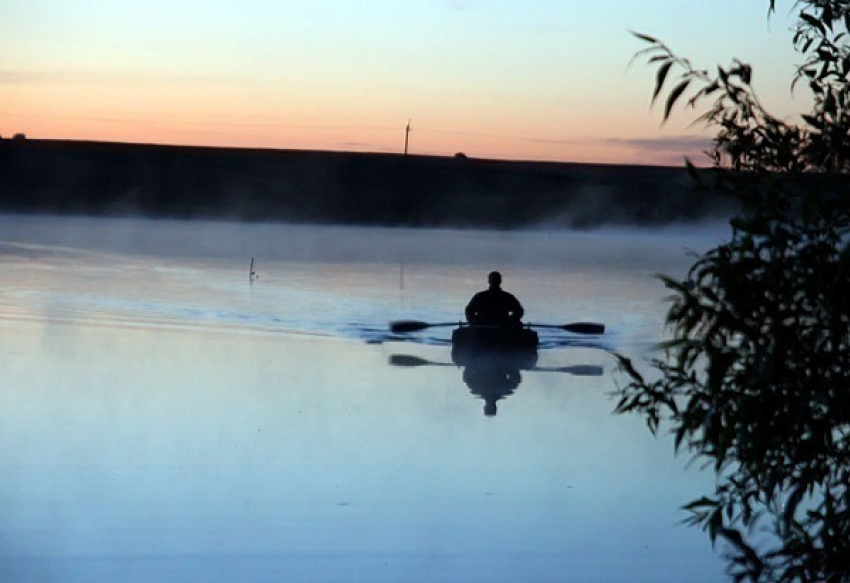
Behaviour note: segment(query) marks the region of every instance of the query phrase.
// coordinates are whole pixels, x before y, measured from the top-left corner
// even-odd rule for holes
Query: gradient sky
[[[71,139],[226,146],[395,152],[403,151],[405,126],[411,118],[410,153],[448,155],[461,151],[475,157],[595,162],[681,164],[684,154],[701,157],[709,132],[690,123],[698,113],[684,110],[662,127],[659,111],[648,108],[655,72],[639,60],[628,67],[632,55],[644,46],[628,30],[654,35],[702,68],[728,63],[734,55],[754,66],[754,86],[775,114],[786,117],[806,109],[807,96],[798,89],[792,96],[789,88],[798,58],[791,45],[791,1],[779,2],[778,13],[767,18],[768,0],[173,0],[0,0],[0,136],[23,132],[30,138]]]

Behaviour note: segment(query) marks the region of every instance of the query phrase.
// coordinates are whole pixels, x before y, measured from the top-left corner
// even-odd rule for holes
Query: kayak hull
[[[515,369],[530,369],[536,365],[539,340],[536,331],[526,327],[506,327],[462,325],[454,330],[452,336],[452,361],[459,366],[472,366],[480,364],[497,362]]]
[[[454,330],[452,334],[452,346],[465,346],[480,348],[537,348],[539,341],[537,332],[528,327],[509,327],[462,325]]]

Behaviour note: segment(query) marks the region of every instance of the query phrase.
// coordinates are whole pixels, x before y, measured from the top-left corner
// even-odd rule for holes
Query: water
[[[690,264],[685,249],[704,249],[719,238],[720,230],[502,233],[126,220],[0,217],[2,386],[0,404],[0,581],[721,581],[723,566],[702,533],[676,524],[685,516],[677,508],[710,489],[712,479],[673,455],[670,440],[652,438],[639,418],[612,416],[615,373],[608,348],[640,356],[662,335],[663,291],[653,272],[680,273]],[[389,334],[387,322],[403,319],[453,323],[491,269],[502,270],[507,288],[523,300],[528,320],[536,323],[603,322],[608,333],[590,338],[545,328],[535,369],[510,371],[508,386],[488,394],[475,383],[481,372],[452,364],[448,326],[406,335]],[[248,281],[250,258],[259,278]]]

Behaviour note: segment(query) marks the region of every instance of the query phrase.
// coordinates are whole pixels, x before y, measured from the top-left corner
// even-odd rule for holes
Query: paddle
[[[532,327],[543,328],[555,328],[579,334],[603,334],[605,330],[604,324],[582,322],[574,323],[559,325],[537,324],[528,324]],[[456,322],[430,323],[413,320],[401,320],[390,323],[390,330],[395,333],[411,332],[421,330],[432,327],[453,326],[460,325]]]
[[[555,367],[536,367],[529,370],[548,372],[557,372],[568,373],[577,376],[602,376],[604,371],[603,367],[592,365],[573,365],[575,366]]]
[[[603,368],[599,366],[589,365],[574,365],[576,366],[554,367],[535,367],[528,370],[547,372],[556,372],[567,373],[579,376],[601,376],[603,373]],[[411,355],[394,354],[389,357],[389,364],[397,366],[413,367],[420,366],[456,366],[453,364],[432,361]]]
[[[575,333],[584,334],[604,334],[605,330],[605,326],[599,323],[583,322],[576,322],[578,323],[573,323],[561,325],[539,324],[531,323],[528,325],[534,328],[549,328],[560,329]]]
[[[435,366],[455,366],[454,364],[430,361],[416,356],[400,354],[392,354],[389,359],[390,365],[411,367],[428,365]]]
[[[401,320],[390,323],[390,330],[393,332],[410,332],[422,330],[430,327],[459,326],[459,322],[430,323],[413,320]]]

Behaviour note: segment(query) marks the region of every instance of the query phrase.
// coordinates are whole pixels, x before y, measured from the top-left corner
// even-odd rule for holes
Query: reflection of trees
[[[812,110],[797,127],[766,112],[751,86],[751,67],[738,61],[714,74],[694,68],[654,38],[638,35],[651,46],[644,52],[658,68],[655,95],[659,95],[672,71],[682,71],[679,80],[667,96],[664,115],[691,90],[690,105],[709,99],[710,106],[702,119],[717,128],[711,188],[740,201],[742,212],[734,219],[732,239],[700,256],[683,281],[663,278],[675,295],[667,317],[674,334],[663,357],[654,361],[654,380],[647,380],[626,357],[620,360],[630,382],[623,388],[617,410],[642,412],[654,432],[665,420],[671,424],[676,444],[711,462],[718,474],[714,493],[687,505],[694,522],[729,543],[729,571],[735,580],[768,581],[850,581],[850,296],[850,74],[850,3],[845,0],[802,0],[794,43],[805,59],[795,79],[806,84],[814,96]]]

